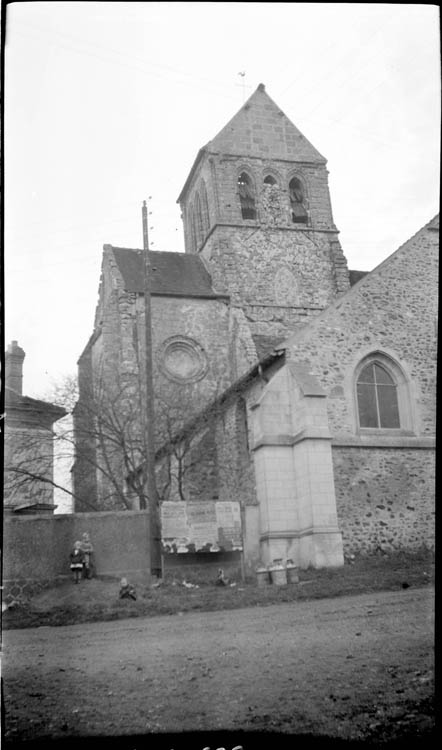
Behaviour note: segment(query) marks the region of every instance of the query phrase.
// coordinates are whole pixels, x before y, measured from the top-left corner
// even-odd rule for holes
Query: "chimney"
[[[23,368],[23,363],[25,356],[25,352],[18,345],[17,341],[12,341],[5,354],[5,386],[11,389],[22,396]]]

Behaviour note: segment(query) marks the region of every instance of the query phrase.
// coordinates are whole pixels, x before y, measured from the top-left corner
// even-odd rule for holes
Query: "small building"
[[[5,354],[5,424],[4,447],[4,511],[19,514],[30,514],[53,513],[55,508],[53,478],[54,449],[53,424],[67,414],[63,408],[50,403],[22,395],[24,350],[18,346],[17,341],[12,341]]]

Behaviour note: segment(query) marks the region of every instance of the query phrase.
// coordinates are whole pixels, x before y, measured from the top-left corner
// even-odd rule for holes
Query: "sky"
[[[72,2],[17,2],[6,7],[4,155],[5,171],[5,344],[15,339],[25,351],[24,394],[43,398],[59,378],[76,371],[76,363],[93,330],[103,244],[142,248],[141,202],[151,196],[149,226],[151,250],[184,252],[182,222],[176,201],[198,151],[222,129],[262,81],[268,94],[328,161],[329,181],[334,218],[350,269],[372,270],[439,212],[440,79],[438,5],[407,4],[308,3]]]

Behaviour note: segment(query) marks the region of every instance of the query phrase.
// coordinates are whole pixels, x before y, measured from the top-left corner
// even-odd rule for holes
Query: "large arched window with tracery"
[[[253,185],[251,178],[246,172],[242,172],[238,178],[238,192],[240,201],[242,218],[252,220],[256,219],[256,212],[255,197]]]
[[[357,379],[357,399],[359,424],[361,428],[396,429],[401,428],[398,391],[398,384],[393,372],[384,363],[374,359],[363,367]]]

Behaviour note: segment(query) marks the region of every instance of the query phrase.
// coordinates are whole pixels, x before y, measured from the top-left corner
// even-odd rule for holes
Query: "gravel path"
[[[143,618],[62,627],[4,631],[3,638],[4,727],[6,742],[18,740],[213,730],[257,730],[351,739],[417,737],[425,736],[432,730],[433,662],[433,589],[411,589],[226,611]]]

